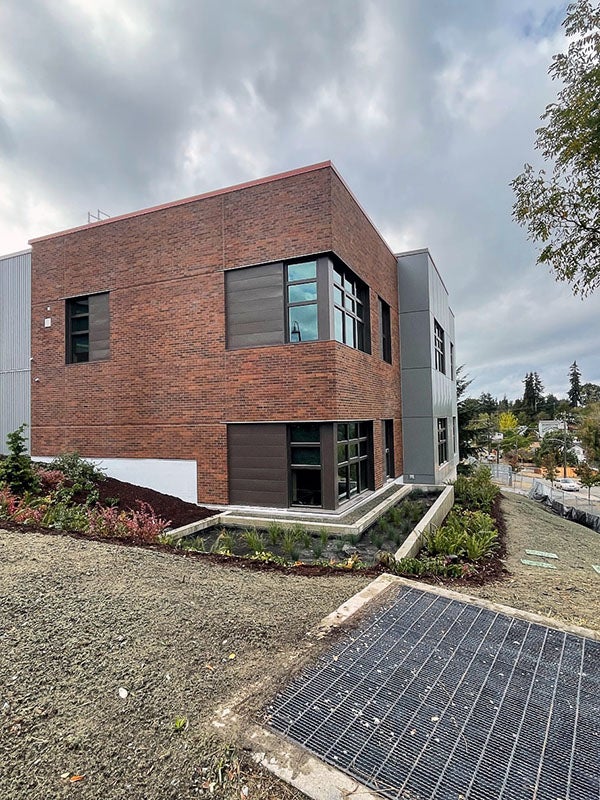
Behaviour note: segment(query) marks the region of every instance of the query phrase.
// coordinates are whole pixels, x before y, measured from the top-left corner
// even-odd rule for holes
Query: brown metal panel
[[[285,340],[283,268],[281,263],[246,268],[225,273],[225,295],[227,348],[232,349],[264,345],[283,344]]]
[[[288,503],[287,472],[287,433],[285,424],[232,424],[227,426],[228,436],[229,502],[236,505],[249,505],[287,507]]]
[[[110,358],[110,324],[109,301],[109,293],[89,295],[89,361],[106,360]]]
[[[336,508],[338,504],[337,477],[337,469],[336,438],[334,434],[334,429],[337,430],[335,423],[324,423],[320,425],[321,445],[322,483],[322,494],[323,508],[330,509]]]

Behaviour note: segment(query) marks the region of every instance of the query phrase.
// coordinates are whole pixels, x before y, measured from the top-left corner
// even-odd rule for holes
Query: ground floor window
[[[342,502],[355,496],[369,487],[369,450],[370,424],[362,422],[337,423],[337,462],[338,500]]]
[[[393,442],[394,438],[393,429],[393,420],[389,419],[387,420],[383,420],[384,430],[384,456],[385,478],[391,478],[395,477],[394,462],[394,447]]]
[[[291,497],[292,505],[322,506],[322,472],[320,427],[318,423],[289,424],[290,450]]]
[[[438,449],[438,465],[441,465],[448,461],[448,445],[447,422],[447,418],[437,418],[437,425]]]

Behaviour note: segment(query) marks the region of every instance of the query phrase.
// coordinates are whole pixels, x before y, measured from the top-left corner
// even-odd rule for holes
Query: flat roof
[[[219,189],[214,190],[189,197],[149,207],[78,226],[42,236],[29,239],[29,245],[85,230],[111,224],[115,222],[132,218],[214,197],[296,176],[326,168],[331,168],[351,196],[365,218],[393,256],[394,254],[390,247],[343,178],[331,160],[321,162]]]

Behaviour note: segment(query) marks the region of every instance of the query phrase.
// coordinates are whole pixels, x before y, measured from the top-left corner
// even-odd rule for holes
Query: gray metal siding
[[[30,425],[30,388],[31,270],[31,255],[30,250],[0,258],[0,453],[6,453],[6,435],[23,423]],[[25,432],[29,438],[29,429]]]
[[[229,271],[225,272],[225,292],[227,348],[232,349],[265,345],[283,344],[285,340],[284,297],[283,264],[278,263]]]
[[[398,256],[398,288],[399,292],[403,411],[404,477],[409,482],[441,483],[454,478],[458,456],[453,453],[452,418],[456,416],[456,382],[450,375],[450,342],[454,343],[454,317],[448,303],[448,292],[428,252],[425,250]],[[435,369],[434,350],[434,324],[436,320],[445,331],[446,374]],[[438,465],[437,418],[446,418],[448,427],[448,463]],[[454,358],[456,368],[456,348]]]
[[[235,505],[249,505],[287,508],[288,504],[288,479],[287,428],[286,424],[258,424],[228,424],[229,503]]]

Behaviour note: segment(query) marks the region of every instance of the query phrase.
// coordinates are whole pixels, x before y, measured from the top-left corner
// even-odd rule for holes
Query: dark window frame
[[[379,301],[380,323],[380,354],[382,359],[388,363],[392,364],[391,318],[391,308],[380,296]]]
[[[289,486],[289,500],[290,506],[296,507],[323,508],[323,460],[321,428],[320,423],[292,423],[288,425],[288,464]],[[320,503],[301,503],[294,499],[294,479],[295,473],[307,472],[305,471],[319,472],[320,478]],[[298,452],[300,448],[318,451],[319,462],[314,464],[294,462],[294,451]],[[294,429],[308,426],[316,428],[318,435],[318,440],[313,441],[294,438]]]
[[[383,429],[384,463],[385,478],[394,478],[395,476],[394,432],[394,423],[393,419],[382,419]]]
[[[337,498],[338,504],[346,502],[356,497],[371,487],[372,424],[365,422],[351,422],[338,422],[335,427],[336,465],[336,472]],[[340,470],[345,472],[345,492],[340,492]],[[356,489],[352,492],[352,474],[354,466],[356,470]],[[345,458],[340,461],[340,447],[345,447]],[[351,426],[356,426],[356,435],[351,436]],[[340,436],[343,426],[347,430],[341,439]]]
[[[454,351],[454,344],[450,341],[449,345],[450,347],[450,378],[454,381],[456,377],[455,374]]]
[[[333,263],[331,292],[332,325],[333,339],[352,348],[370,354],[368,286],[351,270],[342,263],[337,261]],[[337,336],[336,321],[336,310],[341,317],[341,339]],[[350,337],[348,331],[350,327],[353,341],[349,341]],[[341,295],[341,300],[336,300],[336,292]]]
[[[318,257],[306,258],[289,261],[284,262],[284,304],[285,326],[285,339],[286,343],[299,343],[303,341],[315,341],[319,339],[319,270]],[[290,325],[290,320],[289,311],[293,308],[312,306],[314,304],[317,324],[317,334],[315,338],[307,339],[302,340],[301,332],[299,328],[297,334],[298,338],[293,338],[295,333]],[[305,285],[315,283],[316,293],[315,300],[289,302],[289,286],[298,286]],[[306,279],[294,280],[289,280],[289,268],[295,266],[310,263],[315,263],[315,276]]]
[[[435,368],[442,373],[446,375],[445,335],[444,328],[434,319],[434,344]]]
[[[438,467],[448,462],[448,443],[447,418],[437,418],[437,433],[438,455]]]
[[[82,295],[77,297],[69,298],[66,301],[66,363],[70,364],[77,363],[89,363],[90,334],[90,320],[89,295]],[[73,324],[75,320],[87,320],[87,327],[81,329],[75,330]],[[87,349],[78,353],[75,344],[80,341],[84,341]],[[78,305],[82,306],[85,302],[87,309],[86,313],[74,313]]]
[[[453,454],[457,454],[457,417],[453,415],[452,422],[453,445]]]

